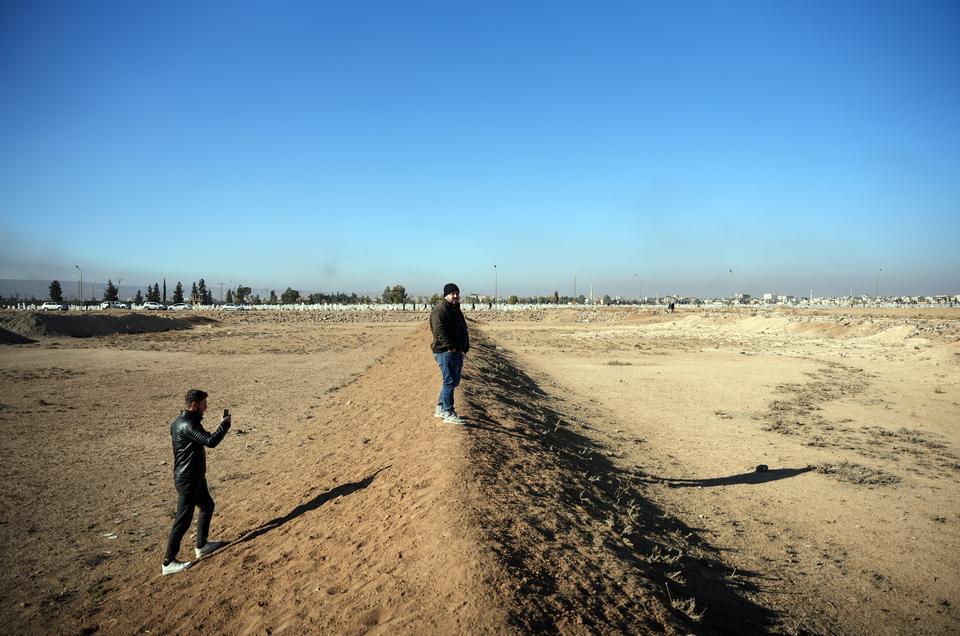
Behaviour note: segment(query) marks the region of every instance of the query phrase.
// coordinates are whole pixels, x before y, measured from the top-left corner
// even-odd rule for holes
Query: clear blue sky
[[[124,277],[125,283],[181,280],[234,281],[257,287],[378,292],[399,282],[415,293],[431,293],[452,279],[466,292],[490,292],[495,264],[504,293],[571,293],[574,274],[580,291],[637,294],[639,274],[644,294],[728,295],[734,268],[737,291],[807,294],[873,293],[878,269],[885,293],[960,293],[960,2],[537,2],[523,3],[309,2],[53,2],[4,0],[0,10],[0,278],[71,278],[77,263],[88,280]]]

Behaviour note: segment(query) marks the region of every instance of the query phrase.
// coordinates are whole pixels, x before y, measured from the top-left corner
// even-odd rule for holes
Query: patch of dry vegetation
[[[835,464],[820,464],[815,468],[818,473],[834,476],[841,481],[854,484],[871,486],[878,485],[886,486],[899,484],[903,480],[899,477],[881,470],[846,461]]]
[[[772,401],[767,412],[760,415],[764,430],[802,438],[805,446],[852,451],[864,458],[886,460],[894,463],[904,470],[937,478],[945,474],[957,478],[960,474],[960,456],[944,442],[930,433],[903,427],[893,430],[877,426],[858,426],[851,420],[830,421],[821,414],[825,403],[862,394],[869,385],[870,376],[861,369],[835,363],[831,363],[815,372],[808,374],[812,381],[805,383],[780,384],[776,389],[790,396]],[[849,482],[876,485],[895,485],[902,481],[901,477],[884,470],[867,468],[845,462],[837,466],[829,465],[821,472]]]

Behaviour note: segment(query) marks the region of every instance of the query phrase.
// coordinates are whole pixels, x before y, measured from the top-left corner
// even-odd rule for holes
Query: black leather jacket
[[[441,299],[432,311],[430,318],[430,324],[433,337],[431,348],[434,353],[439,353],[447,351],[458,351],[465,354],[470,350],[470,344],[467,326],[460,306],[450,303],[445,299]]]
[[[202,415],[198,412],[184,410],[171,424],[171,430],[174,458],[173,476],[175,485],[178,493],[190,493],[204,480],[206,468],[204,446],[215,447],[221,442],[230,427],[230,420],[224,421],[212,434],[205,431],[201,425]]]

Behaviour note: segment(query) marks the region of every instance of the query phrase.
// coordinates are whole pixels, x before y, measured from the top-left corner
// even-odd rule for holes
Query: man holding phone
[[[206,479],[205,446],[216,447],[222,440],[231,426],[229,411],[225,409],[219,426],[212,434],[205,431],[200,424],[207,407],[207,393],[197,388],[187,392],[185,399],[185,408],[171,424],[171,430],[174,458],[174,481],[178,496],[177,512],[170,534],[161,574],[168,575],[183,571],[191,566],[191,561],[182,562],[177,560],[181,542],[191,523],[195,506],[200,508],[197,525],[196,559],[201,559],[223,546],[223,542],[207,540],[210,521],[214,510],[214,502],[208,490]]]

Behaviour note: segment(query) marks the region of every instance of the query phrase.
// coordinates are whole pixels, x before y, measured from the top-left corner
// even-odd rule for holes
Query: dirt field
[[[957,633],[960,624],[960,314],[937,312],[658,312],[608,309],[470,313],[473,342],[458,400],[469,427],[447,425],[432,417],[439,374],[429,353],[425,314],[251,313],[196,315],[185,325],[136,323],[131,329],[85,325],[82,339],[59,335],[69,328],[0,315],[8,344],[0,345],[0,503],[1,616],[10,633],[517,633]],[[161,578],[160,564],[176,501],[171,478],[169,424],[191,386],[211,391],[208,429],[221,408],[231,408],[235,425],[221,446],[208,452],[208,479],[217,507],[210,534],[231,544],[184,574]],[[180,555],[193,555],[189,534]]]

